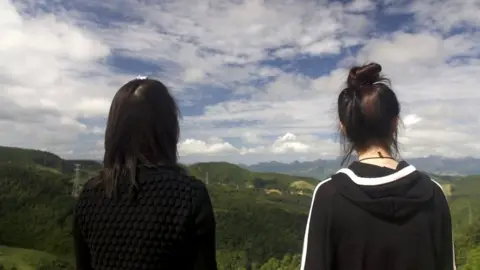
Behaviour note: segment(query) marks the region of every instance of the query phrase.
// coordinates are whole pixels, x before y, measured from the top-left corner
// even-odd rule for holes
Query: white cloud
[[[274,1],[249,0],[243,1],[194,1],[186,1],[180,1],[144,4],[136,1],[128,1],[109,7],[117,13],[120,5],[123,11],[129,9],[129,16],[142,18],[147,22],[137,23],[131,22],[118,24],[117,31],[106,34],[102,32],[102,36],[109,45],[130,56],[160,62],[172,70],[165,75],[165,79],[181,83],[191,83],[182,76],[178,76],[178,70],[183,70],[190,75],[192,70],[201,69],[206,76],[200,76],[195,82],[230,86],[233,83],[250,81],[260,68],[257,63],[270,58],[267,49],[281,49],[273,55],[280,58],[290,58],[294,52],[316,55],[338,54],[343,46],[339,39],[339,35],[346,35],[351,38],[358,38],[367,21],[360,16],[343,12],[343,7],[336,4],[320,3],[308,0],[300,4],[288,0]],[[225,66],[228,63],[242,64],[242,67]],[[157,31],[163,31],[160,35]]]
[[[191,139],[187,139],[179,143],[179,149],[182,160],[190,161],[192,156],[204,156],[208,160],[222,158],[226,157],[234,161],[248,164],[260,160],[271,160],[273,155],[276,160],[290,160],[292,155],[309,159],[315,158],[320,155],[329,158],[337,157],[339,147],[332,139],[319,139],[313,136],[306,135],[302,136],[297,136],[292,133],[288,132],[273,139],[260,138],[251,134],[246,133],[245,136],[250,144],[256,144],[249,147],[244,146],[236,147],[230,143],[218,138],[210,138],[206,141]],[[255,160],[250,159],[252,155],[256,156]]]
[[[406,127],[410,127],[416,124],[422,120],[421,118],[414,114],[409,114],[403,118],[403,123]]]
[[[243,133],[241,139],[247,144],[260,144],[266,141],[260,137],[256,134],[250,131],[247,131]]]
[[[299,2],[287,0],[275,1],[248,0],[240,1],[153,1],[119,0],[115,3],[86,0],[73,4],[67,9],[61,2],[50,0],[41,1],[43,9],[36,9],[33,1],[14,1],[0,0],[0,96],[0,126],[4,131],[0,136],[0,144],[44,148],[66,156],[101,157],[103,128],[110,101],[118,87],[138,74],[158,77],[173,89],[181,104],[203,109],[201,114],[186,113],[182,123],[182,140],[178,148],[183,157],[251,161],[272,159],[286,160],[337,155],[339,147],[332,138],[337,130],[336,99],[346,77],[348,64],[369,61],[381,63],[402,103],[404,128],[400,138],[405,155],[441,154],[446,155],[480,155],[477,135],[480,131],[477,105],[480,101],[477,81],[480,74],[479,0],[455,1],[438,0],[418,1],[385,1],[389,13],[402,13],[412,15],[414,20],[402,22],[403,27],[389,33],[382,31],[390,22],[375,22],[376,1],[358,0],[347,3],[308,0]],[[217,98],[217,88],[226,90]]]
[[[448,156],[471,155],[478,155],[478,139],[475,134],[480,133],[477,105],[480,100],[480,95],[477,89],[477,79],[480,74],[480,61],[469,61],[449,64],[448,61],[472,51],[471,46],[450,46],[451,38],[443,38],[435,34],[410,34],[398,32],[386,39],[375,39],[368,42],[358,53],[357,62],[361,63],[367,60],[374,60],[383,64],[385,73],[392,78],[394,88],[402,103],[405,129],[401,131],[401,143],[406,155],[418,155],[439,154]],[[336,119],[335,104],[337,95],[346,76],[346,70],[338,69],[327,75],[313,80],[300,76],[285,75],[278,78],[256,93],[252,100],[245,100],[230,101],[207,107],[204,116],[187,118],[186,121],[200,121],[206,125],[231,120],[251,120],[257,123],[249,126],[257,135],[273,136],[294,130],[295,134],[304,135],[315,133],[327,133],[335,131]],[[215,129],[224,136],[229,136],[246,129],[241,128]],[[459,44],[470,43],[476,36],[464,37],[465,41]],[[428,49],[422,48],[416,49],[421,44],[425,44]],[[465,147],[456,146],[460,140]]]
[[[208,154],[206,155],[212,154],[228,152],[237,152],[238,150],[228,142],[222,142],[208,143],[200,140],[192,139],[187,139],[179,144],[179,152],[184,155],[203,154]]]
[[[368,0],[354,0],[348,4],[346,8],[348,11],[357,12],[371,11],[375,9],[376,8],[376,4],[374,1]]]
[[[331,39],[333,40],[321,41],[312,43],[307,46],[304,47],[303,52],[306,53],[313,55],[319,55],[334,54],[339,54],[342,47],[342,43],[335,39]]]
[[[297,141],[297,139],[295,135],[291,133],[286,133],[286,134],[281,137],[280,137],[273,143],[272,152],[275,153],[283,153],[291,151],[292,152],[298,152],[302,153],[310,151],[309,150],[309,146],[304,143]]]
[[[32,16],[20,12],[20,8],[9,1],[0,0],[0,30],[2,42],[0,42],[0,94],[4,100],[15,111],[9,111],[12,117],[8,118],[1,117],[0,125],[3,131],[0,140],[1,144],[18,145],[38,148],[46,146],[57,152],[69,152],[62,149],[71,147],[80,133],[85,131],[87,127],[75,119],[78,114],[90,112],[91,106],[83,106],[78,101],[84,99],[93,99],[108,96],[111,91],[108,82],[116,78],[106,68],[102,68],[100,63],[110,52],[109,47],[87,30],[77,26],[73,23],[50,14],[39,12]],[[18,117],[27,117],[41,118],[48,111],[55,111],[34,125],[28,124],[30,120]],[[29,115],[24,114],[31,111]]]
[[[414,13],[418,24],[422,26],[426,26],[432,29],[438,29],[445,32],[453,30],[460,27],[466,27],[472,29],[480,25],[480,18],[477,13],[480,9],[480,0],[463,0],[459,1],[441,0],[426,0],[424,1],[414,1],[407,6],[408,10]]]

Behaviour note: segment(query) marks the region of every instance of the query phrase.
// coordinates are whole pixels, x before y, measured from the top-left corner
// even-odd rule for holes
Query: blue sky
[[[2,35],[0,46],[0,91],[3,99],[0,111],[0,126],[4,131],[0,136],[0,144],[45,149],[68,158],[101,158],[103,151],[103,135],[108,108],[115,92],[123,84],[139,75],[157,78],[169,86],[180,104],[182,115],[182,136],[179,148],[182,161],[189,162],[215,160],[249,163],[270,160],[287,161],[336,157],[340,150],[336,137],[335,101],[351,65],[372,61],[381,63],[385,75],[392,79],[393,86],[402,104],[402,116],[405,124],[400,133],[401,150],[404,156],[479,156],[480,144],[478,137],[480,119],[476,113],[480,95],[478,89],[478,78],[480,74],[480,0],[450,1],[434,0],[398,1],[246,0],[242,1],[216,0],[189,0],[159,1],[121,0],[105,3],[91,0],[73,1],[56,1],[0,0],[0,31]]]

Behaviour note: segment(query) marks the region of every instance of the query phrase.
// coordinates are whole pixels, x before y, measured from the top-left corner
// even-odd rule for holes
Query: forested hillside
[[[217,219],[218,259],[221,269],[238,269],[245,267],[265,265],[263,269],[277,269],[279,264],[298,265],[305,222],[312,191],[317,180],[267,173],[254,173],[234,165],[226,163],[202,163],[186,167],[190,173],[207,182],[212,198]],[[2,157],[4,162],[0,163],[0,239],[0,262],[8,269],[14,266],[20,269],[58,269],[63,264],[63,269],[70,269],[73,258],[72,241],[70,235],[71,217],[75,200],[70,195],[72,185],[73,171],[62,170],[66,164],[75,164],[79,161],[65,161],[50,153],[31,150],[4,148],[11,157]],[[90,162],[82,161],[91,167],[81,166],[87,173],[99,169]],[[36,162],[39,156],[45,158],[47,162]],[[43,251],[48,253],[35,253],[31,250]]]
[[[230,163],[200,163],[186,167],[191,174],[206,182],[211,194],[217,221],[217,239],[219,269],[232,269],[290,270],[299,269],[301,246],[312,190],[318,181],[310,178],[303,178],[273,173],[255,173]],[[70,235],[71,219],[75,199],[70,196],[73,173],[66,164],[75,164],[79,161],[67,161],[46,152],[6,148],[1,148],[0,153],[0,218],[0,264],[6,269],[32,270],[39,269],[73,269],[72,239]],[[442,184],[451,186],[450,200],[455,234],[457,259],[463,270],[480,269],[480,177],[472,176],[463,178],[440,178]],[[100,166],[93,162],[81,161],[86,175],[93,173]],[[48,162],[38,163],[38,156],[48,156]],[[2,151],[6,149],[12,157],[6,157]]]

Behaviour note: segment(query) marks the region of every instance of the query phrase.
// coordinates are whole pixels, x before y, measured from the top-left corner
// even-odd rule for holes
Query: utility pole
[[[75,177],[73,181],[72,195],[73,197],[77,197],[78,195],[80,183],[80,164],[75,164]]]
[[[471,207],[471,203],[470,200],[468,205],[469,219],[469,225],[472,225],[473,221],[472,211]]]

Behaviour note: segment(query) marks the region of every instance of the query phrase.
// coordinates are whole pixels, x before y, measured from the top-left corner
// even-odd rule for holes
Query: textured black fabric
[[[400,162],[396,170],[358,162],[354,162],[347,170],[343,169],[318,185],[314,192],[305,237],[301,270],[455,270],[455,266],[450,213],[446,198],[440,186],[427,176],[405,162]]]
[[[140,168],[138,174],[138,191],[136,197],[133,201],[129,195],[129,184],[120,181],[116,198],[107,198],[102,187],[87,184],[79,197],[76,208],[73,231],[77,261],[77,270],[130,270],[150,269],[217,270],[215,254],[215,221],[208,191],[202,182],[185,174],[180,169],[165,167],[152,169]]]

